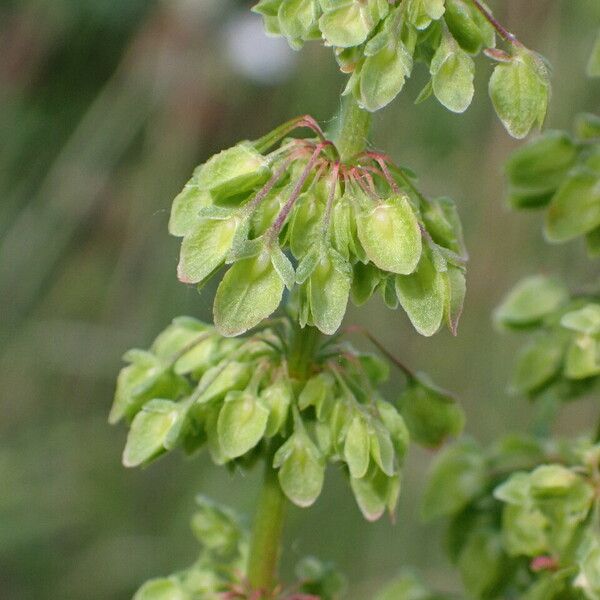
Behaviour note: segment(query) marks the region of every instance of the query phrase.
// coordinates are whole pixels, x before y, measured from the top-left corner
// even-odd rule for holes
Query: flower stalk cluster
[[[311,116],[302,116],[281,125],[258,140],[241,142],[202,163],[172,204],[169,233],[182,238],[177,274],[181,282],[201,288],[212,278],[219,279],[213,307],[214,326],[189,317],[176,318],[147,350],[130,350],[124,357],[129,364],[120,372],[110,422],[126,421],[130,428],[122,462],[129,467],[144,465],[177,448],[191,455],[206,447],[215,463],[245,470],[261,459],[265,468],[264,484],[250,536],[229,512],[201,501],[202,510],[194,522],[205,549],[197,565],[176,575],[148,582],[138,592],[135,600],[186,599],[337,600],[345,586],[330,566],[308,559],[298,571],[299,585],[288,592],[276,579],[286,501],[306,508],[322,494],[327,465],[334,464],[345,473],[359,509],[368,521],[394,514],[399,495],[402,468],[410,439],[433,449],[461,433],[465,416],[452,395],[436,386],[427,376],[409,369],[367,332],[377,349],[401,370],[405,383],[395,399],[385,399],[380,389],[389,374],[386,360],[357,350],[344,338],[341,328],[349,299],[359,306],[378,293],[387,307],[403,309],[416,331],[430,337],[444,324],[456,335],[465,295],[466,254],[458,211],[450,198],[429,198],[418,189],[414,174],[367,145],[370,114],[395,99],[418,61],[426,65],[431,78],[417,100],[434,95],[449,111],[464,112],[474,95],[474,56],[483,52],[497,63],[488,87],[496,112],[511,135],[521,138],[544,119],[549,92],[548,73],[543,60],[509,33],[479,0],[261,0],[253,9],[263,15],[268,33],[285,36],[295,49],[315,38],[332,47],[341,70],[349,74],[342,110],[331,132],[325,132]],[[436,492],[445,509],[432,508],[433,513],[450,514],[478,501],[477,511],[508,496],[489,501],[485,458],[468,449],[441,472]],[[496,548],[498,535],[486,513],[481,517],[487,528],[465,526],[466,564]],[[397,584],[403,595],[384,592],[381,598],[430,598],[417,580],[407,575]],[[466,586],[476,597],[486,598],[496,572]],[[538,483],[529,481],[514,495],[525,498]],[[592,508],[581,507],[579,522],[591,518]],[[581,567],[588,587],[593,569]],[[286,298],[285,316],[273,316]],[[593,544],[580,556],[596,556]],[[496,33],[507,49],[496,49]],[[344,333],[363,333],[355,326]]]
[[[534,125],[542,126],[545,117],[549,94],[549,73],[543,58],[527,48],[495,18],[487,6],[478,0],[260,0],[252,10],[262,15],[267,33],[285,37],[292,48],[299,49],[306,41],[319,40],[332,47],[341,71],[350,75],[343,95],[351,95],[363,109],[374,112],[388,105],[402,90],[417,63],[424,63],[431,78],[415,100],[420,103],[432,95],[448,110],[461,114],[470,106],[474,95],[475,56],[482,52],[497,64],[489,81],[489,94],[497,114],[509,133],[518,138],[525,137]],[[497,35],[507,50],[496,47]]]
[[[214,306],[215,327],[224,335],[235,336],[255,327],[278,308],[286,288],[293,294],[300,326],[313,325],[329,336],[339,329],[350,296],[356,304],[363,304],[378,290],[389,307],[402,307],[419,333],[432,336],[444,321],[455,334],[464,296],[465,251],[460,223],[453,202],[446,198],[430,200],[416,189],[410,173],[394,165],[387,155],[365,150],[344,162],[337,148],[309,117],[298,118],[253,143],[243,142],[216,155],[199,168],[172,205],[170,233],[183,237],[178,273],[181,281],[201,286],[225,264],[232,265],[223,277],[216,294]],[[308,125],[318,135],[314,138],[290,138],[291,128]]]

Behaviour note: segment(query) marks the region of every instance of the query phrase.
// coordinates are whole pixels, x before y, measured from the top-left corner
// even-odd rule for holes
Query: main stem
[[[270,448],[265,461],[265,471],[263,485],[260,495],[254,519],[250,543],[247,575],[249,583],[253,590],[258,590],[263,594],[262,598],[268,598],[274,587],[283,525],[285,504],[286,500],[279,483],[276,472],[272,466],[274,448]]]
[[[275,586],[286,500],[279,483],[276,471],[272,468],[273,456],[277,448],[272,444],[265,460],[265,469],[263,485],[255,514],[250,543],[247,576],[251,588],[262,593],[261,598],[269,598]],[[297,392],[309,377],[321,334],[315,327],[308,326],[304,328],[296,326],[292,336],[288,360],[288,371]]]
[[[347,161],[365,150],[371,123],[371,113],[359,107],[355,99],[350,95],[342,97],[342,102],[340,111],[335,121],[333,130],[330,134],[340,155],[342,162]]]
[[[254,519],[250,542],[247,577],[251,588],[262,593],[262,598],[269,598],[275,587],[286,500],[279,484],[276,471],[272,468],[273,456],[277,448],[272,444],[266,456],[264,480]],[[371,114],[360,108],[353,98],[345,97],[342,101],[342,107],[335,121],[334,130],[331,135],[340,155],[341,161],[347,161],[365,150],[371,119]],[[309,326],[302,328],[296,326],[292,335],[288,358],[288,371],[297,392],[310,376],[321,334],[317,328]]]

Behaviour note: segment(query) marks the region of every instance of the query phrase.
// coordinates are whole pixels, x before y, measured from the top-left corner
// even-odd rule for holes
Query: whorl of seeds
[[[132,349],[124,357],[129,364],[120,372],[110,422],[126,421],[131,425],[122,461],[127,467],[149,464],[165,453],[180,448],[190,455],[206,445],[215,463],[248,467],[270,447],[277,450],[270,459],[284,493],[296,506],[311,506],[322,492],[327,462],[343,466],[359,507],[368,520],[378,519],[386,510],[393,515],[399,493],[401,470],[411,435],[423,445],[436,446],[460,432],[464,419],[460,408],[449,394],[436,387],[423,374],[414,374],[403,366],[407,384],[400,397],[401,412],[382,396],[378,388],[388,377],[388,363],[375,355],[359,352],[340,338],[320,338],[309,373],[300,380],[290,367],[295,325],[287,318],[273,320],[248,337],[224,338],[213,327],[189,317],[179,317],[160,334],[148,350]]]
[[[431,78],[417,97],[418,103],[433,95],[444,107],[453,112],[462,113],[469,107],[474,96],[475,56],[481,53],[497,63],[489,80],[489,95],[498,116],[511,136],[522,138],[536,125],[541,126],[545,118],[550,90],[548,69],[543,57],[527,48],[498,22],[485,4],[478,0],[260,0],[252,9],[262,16],[267,34],[285,37],[292,48],[299,49],[307,41],[322,40],[325,45],[332,47],[341,71],[350,75],[343,95],[351,95],[362,108],[374,112],[387,105],[399,94],[418,63],[424,63]],[[505,45],[506,51],[495,47],[497,38]]]
[[[454,334],[462,307],[465,289],[464,273],[466,257],[459,220],[453,202],[446,198],[429,200],[416,189],[411,172],[395,166],[386,155],[369,150],[343,162],[334,143],[327,138],[313,118],[306,116],[288,122],[255,142],[242,142],[216,155],[197,168],[192,178],[173,202],[169,226],[171,234],[183,237],[177,275],[184,282],[201,286],[225,264],[231,265],[221,280],[214,302],[214,321],[219,333],[235,337],[260,323],[278,308],[286,287],[292,293],[300,325],[314,325],[327,335],[335,333],[343,320],[349,296],[360,306],[379,290],[389,308],[401,305],[419,333],[429,336],[436,332],[444,320]],[[293,138],[288,135],[298,127],[308,127],[317,137]]]

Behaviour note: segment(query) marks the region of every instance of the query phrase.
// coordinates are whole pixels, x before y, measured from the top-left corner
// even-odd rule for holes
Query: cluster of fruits
[[[453,112],[463,113],[473,100],[475,65],[473,57],[482,51],[497,63],[489,83],[489,93],[497,114],[511,135],[522,139],[534,125],[542,125],[546,114],[549,92],[549,76],[544,60],[537,54],[528,49],[498,23],[483,2],[476,0],[260,0],[252,10],[262,15],[267,33],[284,36],[292,47],[298,50],[306,41],[319,40],[332,47],[341,70],[350,75],[344,94],[351,94],[363,109],[375,111],[387,105],[400,93],[416,62],[425,63],[431,78],[416,100],[421,102],[433,94],[442,105]],[[507,52],[496,48],[496,33],[507,44]]]
[[[597,382],[600,374],[600,301],[592,294],[583,294],[573,298],[564,284],[559,279],[543,276],[532,276],[521,281],[508,295],[496,312],[496,322],[507,328],[532,333],[532,339],[519,353],[512,383],[513,390],[517,393],[527,395],[532,398],[551,397],[561,400],[570,400],[590,391]]]
[[[124,357],[130,364],[121,371],[110,417],[112,423],[124,419],[131,425],[122,460],[127,467],[143,465],[178,447],[191,454],[206,444],[215,463],[247,467],[267,449],[271,452],[282,490],[298,506],[310,506],[320,495],[328,461],[344,465],[358,505],[368,520],[378,519],[386,509],[393,513],[400,488],[400,471],[412,430],[418,442],[436,446],[449,436],[458,435],[462,427],[462,415],[450,396],[421,375],[411,377],[398,403],[409,425],[395,406],[384,399],[377,388],[389,376],[387,363],[375,355],[357,352],[349,343],[338,340],[321,341],[307,379],[298,379],[290,366],[293,327],[290,320],[283,319],[248,337],[224,338],[212,327],[189,317],[179,317],[159,336],[148,351],[131,350]]]
[[[600,116],[585,112],[576,118],[574,135],[560,131],[549,131],[514,152],[507,163],[506,170],[509,183],[509,202],[517,209],[545,209],[544,233],[547,240],[553,243],[564,243],[584,236],[589,256],[593,258],[600,256]]]
[[[584,440],[549,441],[534,437],[512,435],[500,440],[489,450],[466,438],[447,448],[435,461],[425,494],[423,510],[426,518],[448,518],[447,551],[461,574],[466,589],[473,598],[513,597],[534,600],[583,599],[594,600],[600,597],[600,548],[598,502],[598,487],[600,480],[600,445]]]
[[[453,202],[446,198],[429,200],[415,188],[410,172],[396,167],[385,155],[368,151],[342,163],[336,148],[310,117],[303,117],[286,124],[258,141],[241,143],[218,154],[199,167],[173,203],[169,227],[172,234],[183,237],[178,272],[181,281],[201,286],[225,264],[231,264],[220,283],[214,301],[214,325],[225,336],[236,336],[259,324],[277,309],[286,288],[294,294],[300,326],[313,325],[329,336],[339,330],[349,298],[362,305],[378,290],[389,307],[402,306],[416,329],[425,336],[436,332],[444,320],[454,333],[461,312],[465,290],[465,253],[460,222]],[[292,129],[306,125],[317,134],[315,138],[287,138]]]

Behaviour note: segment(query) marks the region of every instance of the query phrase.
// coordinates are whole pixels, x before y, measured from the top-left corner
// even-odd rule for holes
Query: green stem
[[[248,580],[253,590],[260,590],[267,599],[276,584],[276,574],[280,548],[280,541],[283,528],[284,512],[286,500],[279,483],[276,472],[272,467],[273,450],[266,457],[264,481],[254,519],[249,551],[248,570]]]
[[[279,483],[276,470],[272,468],[273,456],[277,448],[272,445],[265,458],[265,471],[263,485],[255,514],[250,542],[247,577],[252,589],[261,593],[261,598],[270,598],[276,583],[277,565],[280,552],[280,542],[282,534],[286,500]],[[291,345],[288,358],[288,366],[290,377],[299,388],[309,376],[321,334],[315,327],[300,328],[296,326],[292,335]]]
[[[250,586],[267,598],[271,595],[276,583],[276,577],[286,500],[278,481],[277,474],[272,465],[275,448],[271,447],[266,457],[264,481],[254,520],[250,543],[247,575]],[[360,108],[352,97],[343,98],[341,110],[335,123],[335,129],[332,136],[334,140],[342,161],[347,161],[365,149],[371,120],[371,114]],[[308,326],[303,328],[296,326],[292,334],[288,358],[288,370],[295,387],[299,389],[310,375],[311,369],[321,336],[317,328]]]
[[[297,326],[293,330],[288,359],[288,368],[291,379],[302,382],[310,376],[310,368],[313,362],[321,336],[320,332],[316,327],[308,326],[301,328]]]
[[[371,123],[371,113],[359,107],[355,99],[351,96],[347,96],[342,99],[341,108],[334,125],[331,135],[340,155],[341,160],[345,162],[365,150]]]

